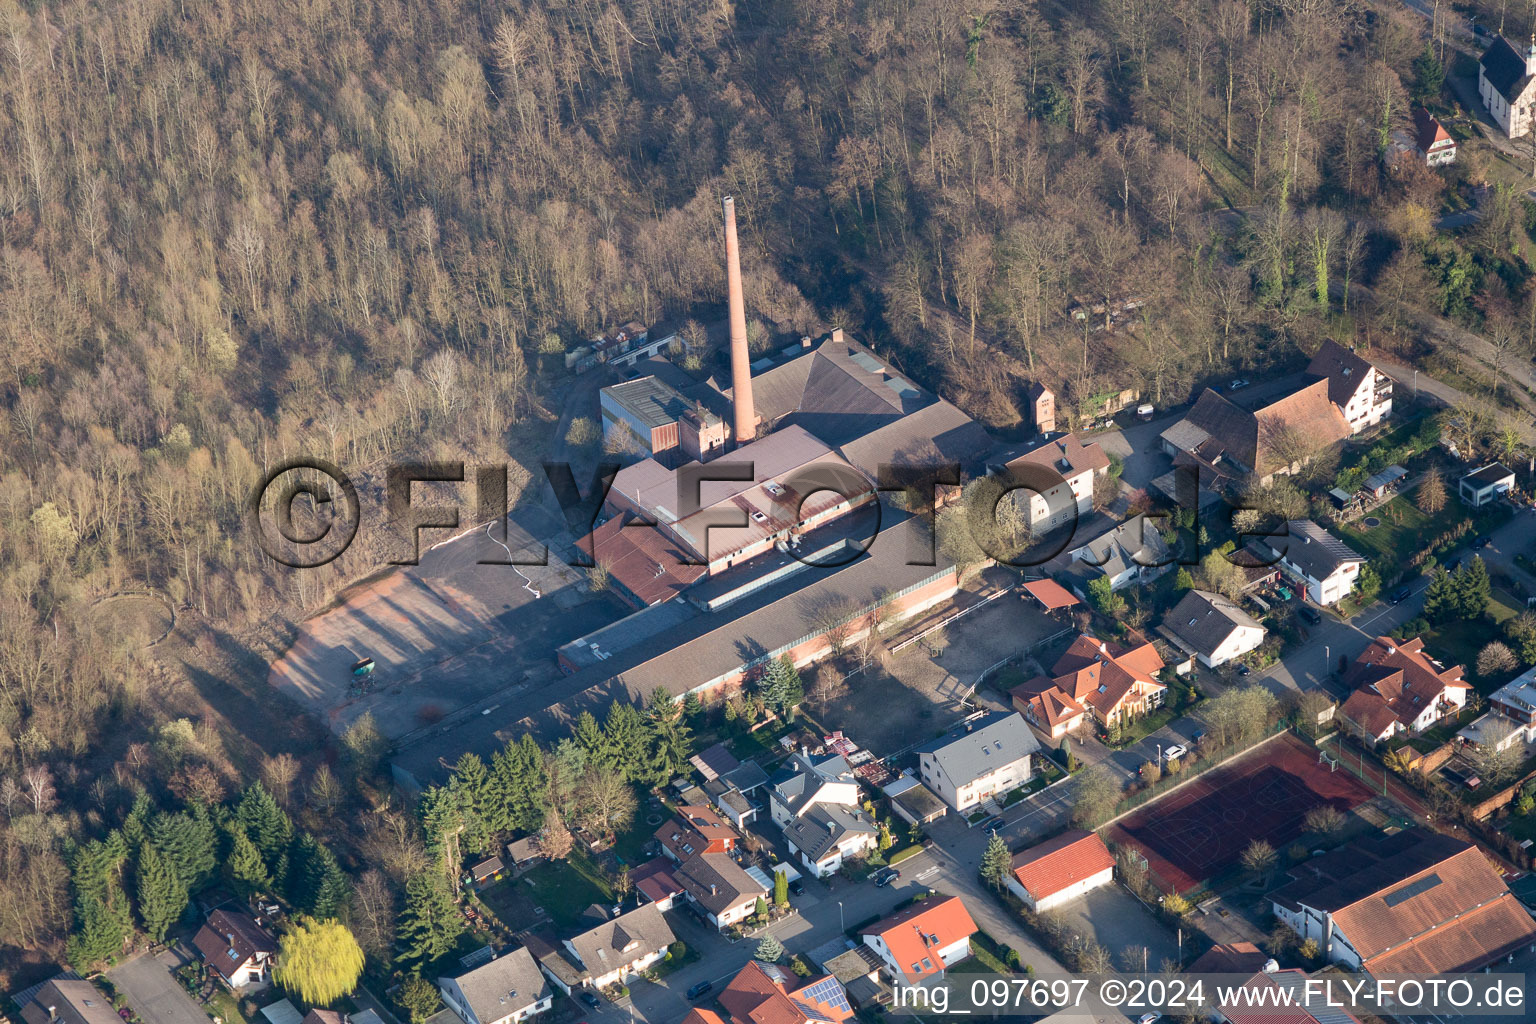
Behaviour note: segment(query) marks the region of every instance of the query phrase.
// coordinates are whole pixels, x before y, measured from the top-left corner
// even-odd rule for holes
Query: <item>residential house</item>
[[[830,804],[817,804],[785,825],[782,831],[791,853],[799,856],[803,865],[816,877],[827,877],[837,872],[845,861],[866,855],[877,847],[879,831],[875,820],[860,809]]]
[[[802,748],[769,783],[770,814],[795,853],[812,873],[821,878],[836,872],[845,859],[873,850],[878,840],[878,827],[861,810],[858,780],[847,760],[838,754],[816,759]]]
[[[1176,646],[1193,656],[1209,668],[1218,668],[1258,648],[1262,643],[1266,634],[1265,628],[1225,596],[1201,590],[1190,590],[1166,615],[1160,631]]]
[[[756,880],[727,855],[720,853],[695,855],[672,870],[672,875],[685,891],[688,900],[711,925],[722,931],[740,922],[754,911],[757,900],[767,894],[768,888]]]
[[[90,982],[67,972],[13,997],[26,1024],[122,1024],[109,998]]]
[[[1030,715],[1032,698],[1038,694],[1067,708],[1079,707],[1105,726],[1130,716],[1145,714],[1161,706],[1168,688],[1154,677],[1166,665],[1152,643],[1146,642],[1128,648],[1113,645],[1082,633],[1051,668],[1051,676],[1039,676],[1014,689],[1010,695],[1015,708]]]
[[[1021,712],[1029,723],[1053,740],[1058,740],[1077,731],[1088,717],[1087,708],[1065,692],[1053,686],[1039,692],[1031,692],[1028,688],[1029,684],[1024,684],[1013,691],[1013,703]]]
[[[1463,666],[1446,668],[1436,665],[1425,653],[1421,637],[1401,642],[1384,635],[1377,638],[1358,655],[1343,681],[1353,692],[1337,712],[1347,728],[1375,744],[1401,734],[1420,734],[1442,719],[1458,713],[1466,702],[1469,685],[1463,678]]]
[[[970,956],[969,940],[978,929],[959,896],[935,897],[918,902],[864,929],[862,933],[863,942],[879,956],[891,981],[913,983],[927,976],[937,974]]]
[[[576,959],[584,973],[583,984],[599,989],[622,983],[663,958],[675,937],[658,906],[653,903],[643,905],[564,941],[565,948]]]
[[[1457,143],[1440,121],[1421,106],[1415,106],[1413,112],[1415,146],[1417,155],[1431,168],[1453,164],[1457,154]]]
[[[437,979],[439,990],[446,1006],[466,1024],[514,1024],[549,1010],[552,1004],[553,990],[528,949],[522,947],[500,955],[464,974]]]
[[[1095,482],[1107,475],[1111,464],[1108,456],[1096,442],[1082,442],[1076,432],[1046,436],[1033,442],[1024,450],[1006,461],[999,471],[999,476],[1015,485],[1027,485],[1026,489],[1011,491],[1029,529],[1037,535],[1074,522],[1092,513]]]
[[[711,1010],[695,1008],[683,1021],[695,1024],[841,1024],[855,1015],[841,981],[827,974],[799,978],[777,965],[750,960],[718,994],[717,1000],[724,1017]]]
[[[1095,888],[1112,883],[1115,861],[1098,833],[1075,828],[1020,852],[1013,856],[1007,888],[1035,913],[1043,913],[1078,897]]]
[[[951,807],[963,814],[990,797],[1000,797],[1031,779],[1031,756],[1039,752],[1040,745],[1019,712],[993,712],[974,715],[942,737],[917,747],[922,781]]]
[[[1460,479],[1458,493],[1463,501],[1475,508],[1481,507],[1512,491],[1515,485],[1515,475],[1511,470],[1496,462],[1482,467]]]
[[[1489,46],[1480,59],[1478,83],[1479,95],[1485,108],[1508,138],[1514,138],[1525,134],[1531,130],[1533,110],[1536,106],[1536,40],[1524,50],[1500,35]]]
[[[1088,583],[1100,576],[1108,576],[1112,590],[1119,590],[1134,583],[1154,579],[1170,569],[1174,562],[1174,556],[1154,521],[1145,515],[1138,515],[1122,523],[1110,526],[1088,540],[1070,550],[1066,572],[1080,598],[1088,597]]]
[[[1509,719],[1522,733],[1524,742],[1536,742],[1536,669],[1529,669],[1497,690],[1488,697],[1488,703],[1491,710]]]
[[[1332,385],[1329,379],[1316,379],[1253,410],[1243,409],[1220,393],[1207,388],[1184,418],[1159,435],[1165,451],[1173,457],[1176,466],[1196,466],[1233,484],[1252,480],[1267,486],[1275,476],[1295,473],[1319,451],[1331,447],[1351,435],[1351,428],[1340,408],[1330,397]]]
[[[705,805],[681,805],[673,818],[656,830],[655,837],[671,860],[680,863],[697,854],[708,853],[732,853],[736,848],[739,837],[735,829],[710,807]]]
[[[686,899],[686,891],[673,874],[674,863],[664,857],[658,857],[632,868],[629,879],[643,900],[655,904],[663,911],[670,911]]]
[[[1536,923],[1509,890],[1497,869],[1477,847],[1453,837],[1416,827],[1393,834],[1362,838],[1292,867],[1289,881],[1268,895],[1274,914],[1304,939],[1313,939],[1328,961],[1374,975],[1424,975],[1476,971],[1515,953],[1536,948]]]
[[[1310,520],[1291,520],[1287,522],[1288,536],[1271,538],[1265,542],[1270,557],[1277,558],[1282,570],[1304,588],[1308,599],[1320,606],[1332,606],[1352,591],[1366,559],[1340,540]]]
[[[1191,962],[1185,970],[1190,974],[1215,973],[1253,973],[1261,970],[1270,956],[1253,943],[1243,940],[1220,942]]]
[[[233,989],[268,982],[270,962],[277,949],[276,939],[254,917],[242,911],[215,909],[196,934],[193,943],[207,964]]]
[[[1393,380],[1363,357],[1332,340],[1323,343],[1308,365],[1307,374],[1327,381],[1327,397],[1341,413],[1352,435],[1381,422],[1390,416],[1392,408]]]

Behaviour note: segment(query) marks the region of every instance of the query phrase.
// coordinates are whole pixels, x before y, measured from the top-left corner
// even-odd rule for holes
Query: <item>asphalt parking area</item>
[[[143,954],[118,966],[107,973],[109,979],[141,1019],[159,1024],[209,1024],[209,1016],[188,994],[171,974],[167,965],[154,956]]]

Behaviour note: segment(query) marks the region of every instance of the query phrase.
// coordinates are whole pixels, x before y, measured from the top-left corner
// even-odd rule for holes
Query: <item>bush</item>
[[[670,945],[669,950],[674,959],[681,960],[686,953],[687,949],[686,945],[683,941],[677,940]]]

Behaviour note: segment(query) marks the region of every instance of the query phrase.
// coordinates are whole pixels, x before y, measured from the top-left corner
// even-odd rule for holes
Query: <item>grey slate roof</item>
[[[1525,58],[1515,45],[1501,35],[1491,44],[1480,60],[1482,72],[1494,89],[1509,103],[1514,103],[1524,91],[1530,79]]]
[[[1197,652],[1209,656],[1239,627],[1263,628],[1260,624],[1230,600],[1219,594],[1191,589],[1165,617],[1164,624],[1167,629]]]
[[[685,412],[692,407],[692,403],[676,389],[654,375],[633,379],[601,389],[610,399],[645,425],[653,428],[674,422]]]
[[[1019,712],[993,712],[969,721],[936,740],[917,748],[918,753],[931,756],[955,786],[962,786],[1002,766],[1027,755],[1039,752],[1041,746]]]
[[[784,836],[813,861],[818,860],[849,836],[857,834],[876,834],[878,830],[874,823],[859,810],[828,804],[817,804],[789,823],[783,830]]]
[[[61,975],[37,987],[30,1001],[21,1006],[22,1017],[29,1024],[49,1024],[49,1007],[54,1009],[54,1024],[121,1024],[108,997],[88,981]]]
[[[855,777],[845,758],[837,755],[826,757],[818,761],[808,755],[794,754],[771,780],[771,789],[778,801],[794,814],[828,783],[854,781]]]
[[[1494,463],[1479,469],[1463,478],[1464,481],[1469,481],[1479,488],[1492,485],[1512,476],[1513,472],[1499,463]]]
[[[1162,566],[1170,561],[1170,551],[1157,526],[1144,515],[1138,515],[1120,524],[1110,526],[1106,531],[1074,549],[1073,554],[1081,553],[1079,560],[1102,571],[1104,575],[1115,576],[1133,568]]]
[[[604,975],[649,953],[668,947],[676,939],[657,904],[646,904],[617,918],[604,922],[589,930],[568,940],[585,969],[594,976]]]
[[[694,901],[711,913],[717,914],[739,905],[748,899],[754,900],[768,891],[758,883],[728,855],[723,853],[693,855],[671,872]]]
[[[500,1019],[551,995],[550,985],[527,948],[519,947],[455,979],[474,1013],[483,1024]]]
[[[1289,532],[1288,538],[1276,538],[1267,545],[1311,579],[1322,580],[1328,577],[1341,565],[1350,561],[1365,562],[1366,558],[1310,520],[1290,520],[1287,524]]]

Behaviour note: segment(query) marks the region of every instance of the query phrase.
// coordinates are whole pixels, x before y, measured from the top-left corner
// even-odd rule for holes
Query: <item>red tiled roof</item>
[[[707,567],[690,563],[691,556],[654,526],[635,524],[629,515],[615,515],[577,544],[639,601],[648,606],[670,600],[704,575]]]
[[[259,952],[272,953],[277,949],[276,940],[249,915],[220,909],[213,912],[194,938],[194,944],[208,964],[227,980]]]
[[[1413,112],[1416,143],[1420,150],[1427,153],[1432,146],[1439,142],[1448,141],[1452,138],[1442,124],[1422,106],[1415,106]]]
[[[1152,644],[1146,643],[1129,650],[1109,645],[1087,634],[1081,634],[1053,667],[1051,681],[1062,696],[1080,705],[1091,705],[1102,717],[1112,715],[1132,691],[1147,693],[1166,688],[1151,675],[1165,666]],[[1036,693],[1050,688],[1030,683],[1025,686]]]
[[[1081,718],[1087,712],[1084,707],[1042,677],[1038,677],[1048,688],[1036,691],[1029,682],[1015,688],[1011,693],[1015,707],[1036,723],[1050,729],[1062,723]]]
[[[1041,441],[1035,448],[1016,457],[1006,464],[1010,467],[1020,464],[1031,464],[1049,468],[1068,479],[1086,472],[1107,469],[1111,464],[1108,456],[1097,442],[1083,442],[1076,433],[1068,433]],[[1060,464],[1063,460],[1067,463],[1066,468]]]
[[[728,852],[733,849],[739,834],[713,809],[705,805],[685,805],[679,807],[678,813],[654,832],[655,838],[681,862],[696,854]]]
[[[809,1024],[811,1017],[800,1003],[809,1003],[828,1020],[837,1024],[852,1017],[851,1008],[808,998],[804,993],[818,983],[827,980],[828,975],[813,979],[794,992],[789,989],[789,976],[775,965],[765,965],[755,960],[749,962],[727,985],[719,997],[719,1003],[729,1014],[733,1024]]]
[[[932,899],[920,902],[867,928],[863,934],[880,936],[892,959],[909,979],[936,973],[945,967],[934,956],[934,952],[972,935],[978,930],[959,896],[951,896],[943,899]],[[920,966],[926,957],[933,966],[929,969]],[[911,971],[914,964],[920,965],[916,971]]]
[[[1076,596],[1053,580],[1043,579],[1026,583],[1024,589],[1048,610],[1055,610],[1076,605],[1080,603]]]
[[[671,875],[671,863],[663,857],[658,857],[636,867],[631,871],[630,878],[635,887],[652,902],[662,902],[684,892],[682,885]]]
[[[1469,845],[1409,876],[1393,879],[1376,891],[1332,913],[1335,925],[1360,955],[1365,969],[1376,973],[1445,973],[1476,969],[1507,952],[1536,940],[1536,924],[1509,892],[1503,880],[1476,846]]]
[[[1433,703],[1442,699],[1447,689],[1466,690],[1468,685],[1463,678],[1463,667],[1458,665],[1441,671],[1435,668],[1424,653],[1421,637],[1399,642],[1383,635],[1375,639],[1356,659],[1344,681],[1355,690],[1340,710],[1343,715],[1375,736],[1380,736],[1395,721],[1408,725]]]
[[[1036,901],[1060,892],[1089,877],[1114,866],[1115,860],[1097,833],[1081,830],[1071,830],[1061,835],[1020,852],[1013,857],[1012,868],[1014,876]]]
[[[711,1010],[694,1007],[683,1017],[681,1024],[725,1024],[721,1017]]]
[[[1199,957],[1186,968],[1187,973],[1193,974],[1206,973],[1243,973],[1260,970],[1269,956],[1253,943],[1244,940],[1230,943],[1218,943]]]

